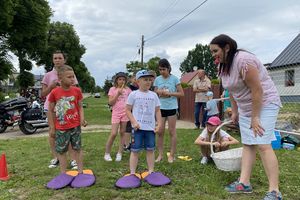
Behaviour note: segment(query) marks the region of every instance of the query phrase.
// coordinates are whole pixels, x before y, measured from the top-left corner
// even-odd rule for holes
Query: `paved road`
[[[36,137],[43,137],[48,136],[48,128],[46,128],[38,129],[37,132],[31,135],[26,135],[21,132],[17,126],[12,129],[9,126],[5,132],[0,134],[0,140],[11,139],[21,138]],[[112,125],[88,125],[87,127],[83,127],[82,130],[83,133],[88,132],[96,132],[94,131],[101,132],[110,132],[111,126]],[[180,120],[178,120],[177,123],[177,128],[180,129],[190,129],[194,128],[194,124],[193,123]]]

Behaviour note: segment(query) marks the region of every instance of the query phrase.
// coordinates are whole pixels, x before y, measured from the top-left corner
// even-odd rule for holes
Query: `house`
[[[300,33],[280,54],[279,54],[271,64],[266,65],[269,74],[274,82],[281,98],[282,102],[296,102],[300,103]]]
[[[198,73],[197,69],[196,71],[190,72],[183,74],[181,78],[180,77],[180,81],[181,83],[185,83],[189,85],[193,86],[194,82],[198,77],[197,75]]]

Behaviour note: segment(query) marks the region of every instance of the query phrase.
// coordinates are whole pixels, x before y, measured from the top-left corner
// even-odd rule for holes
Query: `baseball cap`
[[[147,70],[141,70],[137,72],[136,75],[136,79],[140,79],[138,78],[149,76],[154,77],[153,74],[149,73]]]
[[[212,97],[213,96],[213,92],[212,91],[208,91],[206,94],[206,96]]]
[[[221,119],[220,121],[219,117],[215,116],[211,117],[210,117],[206,123],[216,126],[220,125],[221,123]]]

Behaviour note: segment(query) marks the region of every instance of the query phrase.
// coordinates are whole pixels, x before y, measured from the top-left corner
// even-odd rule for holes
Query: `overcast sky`
[[[272,62],[278,55],[300,32],[300,0],[253,0],[249,1],[233,0],[209,0],[189,16],[166,32],[151,40],[147,40],[181,18],[204,1],[194,0],[71,0],[50,0],[49,3],[53,11],[52,21],[59,21],[73,24],[75,30],[80,37],[80,41],[87,49],[82,59],[95,79],[97,84],[102,86],[106,78],[110,77],[119,71],[126,71],[126,63],[132,60],[141,60],[137,52],[141,42],[141,35],[145,35],[144,61],[148,61],[152,57],[157,56],[168,59],[172,66],[173,72],[176,76],[181,77],[179,69],[180,64],[187,55],[188,51],[194,48],[196,43],[208,44],[214,36],[223,33],[228,34],[236,40],[239,47],[250,51],[258,56],[264,64]],[[34,68],[33,73],[38,74],[43,73],[42,69]]]

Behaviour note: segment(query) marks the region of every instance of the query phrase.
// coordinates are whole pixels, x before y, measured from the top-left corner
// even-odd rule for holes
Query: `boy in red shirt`
[[[84,114],[82,105],[82,101],[83,97],[80,88],[74,86],[75,77],[73,69],[67,65],[63,65],[58,71],[58,77],[61,82],[61,86],[56,88],[52,90],[49,96],[49,110],[50,114],[48,119],[51,132],[50,135],[55,138],[55,149],[57,153],[60,165],[61,173],[66,173],[67,162],[66,155],[68,148],[69,143],[70,143],[75,152],[75,156],[78,166],[78,172],[81,173],[83,172],[83,157],[81,151],[81,125],[86,127],[87,123],[84,119]]]

